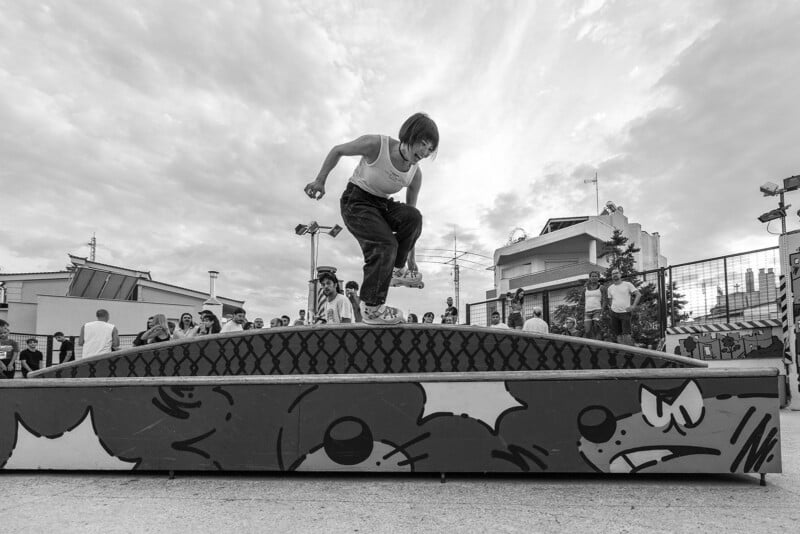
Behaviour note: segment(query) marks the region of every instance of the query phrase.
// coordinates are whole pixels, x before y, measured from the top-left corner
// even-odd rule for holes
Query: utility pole
[[[598,216],[600,214],[599,205],[599,184],[597,172],[596,171],[594,178],[592,179],[584,179],[584,183],[593,183],[595,184],[596,194],[596,211]]]
[[[92,238],[90,240],[87,244],[90,248],[90,261],[94,262],[95,261],[96,253],[96,246],[97,246],[95,233],[93,232]]]

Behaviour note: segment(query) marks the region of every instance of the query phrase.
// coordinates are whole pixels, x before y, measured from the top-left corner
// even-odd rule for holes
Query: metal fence
[[[27,340],[32,339],[37,340],[37,349],[43,353],[45,366],[50,366],[60,363],[59,358],[59,351],[62,345],[51,335],[43,335],[16,333],[10,333],[8,337],[18,343],[20,351],[27,349]],[[120,349],[131,347],[137,335],[119,335]],[[74,347],[74,354],[75,358],[81,358],[82,347],[77,345],[77,336],[64,336],[72,342]]]
[[[637,273],[632,277],[644,285],[652,283],[658,309],[658,326],[662,334],[668,327],[696,323],[725,323],[756,320],[779,319],[778,287],[780,276],[780,259],[778,246],[748,252],[681,264],[651,271]],[[523,303],[523,313],[526,318],[530,317],[535,306],[542,307],[545,322],[553,324],[556,308],[565,303],[568,293],[573,288],[582,286],[585,282],[578,282],[572,285],[550,290],[526,292]],[[490,316],[493,310],[499,310],[503,321],[507,319],[508,311],[505,296],[489,300],[467,304],[466,317],[467,324],[486,326],[490,324]]]

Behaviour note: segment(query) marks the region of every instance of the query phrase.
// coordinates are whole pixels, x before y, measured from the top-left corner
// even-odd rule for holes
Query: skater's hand
[[[315,180],[305,186],[304,192],[309,198],[318,200],[322,198],[325,194],[325,189],[324,184],[320,182]]]

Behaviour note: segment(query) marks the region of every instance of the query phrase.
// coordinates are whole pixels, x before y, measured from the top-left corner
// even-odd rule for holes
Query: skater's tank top
[[[417,164],[412,165],[407,172],[399,172],[391,162],[389,154],[389,140],[387,136],[380,136],[381,145],[379,154],[374,162],[368,163],[366,158],[362,157],[352,176],[349,181],[368,193],[380,197],[387,198],[391,195],[410,185],[417,170]]]

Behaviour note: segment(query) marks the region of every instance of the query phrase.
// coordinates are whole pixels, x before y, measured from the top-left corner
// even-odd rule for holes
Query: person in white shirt
[[[619,344],[633,345],[631,333],[631,326],[632,312],[637,306],[642,295],[631,282],[621,280],[621,273],[619,269],[615,268],[611,271],[612,282],[606,287],[606,292],[609,302],[609,311],[610,319],[609,326],[611,331],[616,337]],[[631,297],[635,298],[631,304]]]
[[[524,331],[538,333],[549,333],[549,326],[542,318],[543,311],[539,306],[533,308],[533,316],[524,323],[522,330]]]
[[[584,306],[584,333],[585,337],[593,339],[602,339],[602,334],[600,323],[602,319],[603,311],[607,305],[606,288],[600,284],[600,273],[597,271],[591,271],[582,296],[582,302]]]
[[[184,312],[181,316],[178,324],[172,333],[172,339],[182,339],[194,337],[197,333],[197,326],[193,321],[192,313]]]
[[[246,320],[246,313],[244,309],[240,308],[236,308],[233,312],[232,319],[225,323],[221,330],[222,333],[230,332],[243,331]]]
[[[109,318],[109,312],[104,309],[97,309],[96,314],[97,320],[84,324],[81,328],[78,344],[83,348],[80,358],[85,358],[96,355],[118,350],[120,342],[118,332],[116,326],[108,322]]]
[[[340,294],[339,282],[335,274],[329,271],[325,271],[320,274],[318,279],[322,289],[325,299],[320,308],[319,317],[325,320],[326,324],[340,324],[353,322],[353,310],[350,300],[341,293]]]
[[[491,313],[491,321],[490,328],[507,329],[511,329],[508,325],[500,321],[500,313],[496,310]]]

